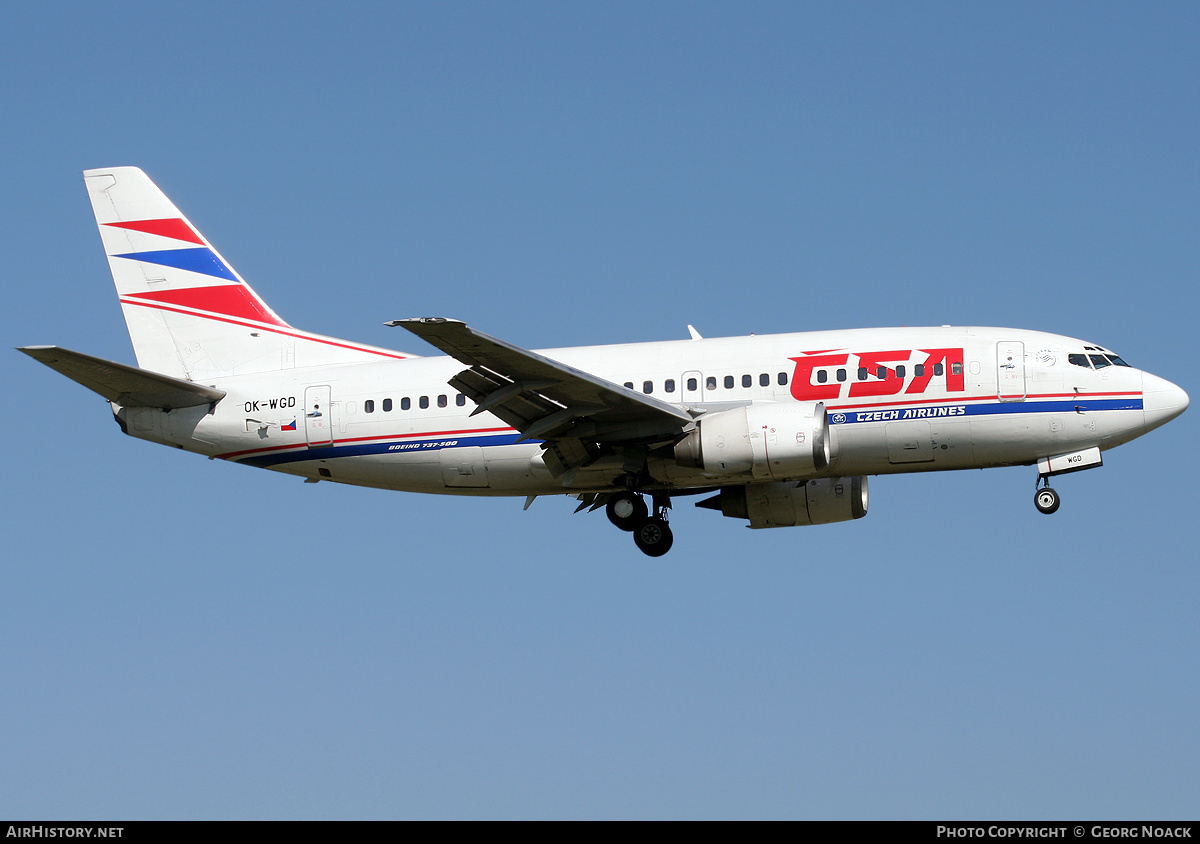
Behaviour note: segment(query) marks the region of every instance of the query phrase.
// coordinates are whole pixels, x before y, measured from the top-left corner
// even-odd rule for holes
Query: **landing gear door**
[[[1001,401],[1024,401],[1026,394],[1024,352],[1023,343],[1016,341],[999,341],[997,345],[997,362],[998,396]]]
[[[307,441],[310,448],[333,445],[333,426],[331,402],[331,387],[327,385],[307,387],[305,391],[304,416]]]

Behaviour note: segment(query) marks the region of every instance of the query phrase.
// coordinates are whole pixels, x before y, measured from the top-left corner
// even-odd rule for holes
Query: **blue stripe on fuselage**
[[[448,436],[425,439],[388,440],[364,443],[353,443],[251,456],[235,460],[240,463],[262,468],[297,462],[358,456],[389,454],[395,455],[434,451],[446,448],[481,446],[501,446],[515,443],[519,434],[514,432],[505,434],[493,434],[478,436]]]
[[[889,408],[884,405],[879,409],[859,409],[843,411],[834,406],[829,408],[830,423],[841,424],[950,418],[954,417],[1022,413],[1055,413],[1121,410],[1143,410],[1142,398],[1133,396],[1110,399],[1090,399],[1085,396],[1064,400],[995,402],[983,404],[941,404],[911,407]]]

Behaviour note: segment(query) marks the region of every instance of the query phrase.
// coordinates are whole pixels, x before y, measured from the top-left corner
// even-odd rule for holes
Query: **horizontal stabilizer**
[[[215,403],[226,395],[224,391],[76,352],[55,346],[30,346],[17,349],[111,401],[125,407],[152,407],[166,409],[183,408]]]

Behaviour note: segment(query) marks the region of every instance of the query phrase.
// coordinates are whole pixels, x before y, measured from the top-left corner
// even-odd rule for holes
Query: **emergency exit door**
[[[684,372],[681,378],[681,399],[684,404],[701,403],[703,400],[703,375],[698,371]]]

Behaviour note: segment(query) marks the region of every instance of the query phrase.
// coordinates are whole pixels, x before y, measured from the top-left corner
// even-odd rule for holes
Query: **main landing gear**
[[[669,551],[673,542],[673,536],[666,519],[666,511],[669,507],[669,497],[654,496],[653,503],[654,514],[650,515],[649,510],[641,494],[631,491],[622,491],[612,495],[606,503],[606,513],[610,521],[621,530],[632,532],[635,544],[643,553],[653,557],[661,556]]]
[[[610,521],[621,530],[632,532],[648,517],[648,509],[641,495],[626,491],[614,494],[609,499],[606,505],[606,513]]]
[[[1049,487],[1049,476],[1040,475],[1038,479],[1038,484],[1044,483],[1045,485],[1035,490],[1035,505],[1039,512],[1047,515],[1052,514],[1058,510],[1061,502],[1060,497],[1057,492]]]

